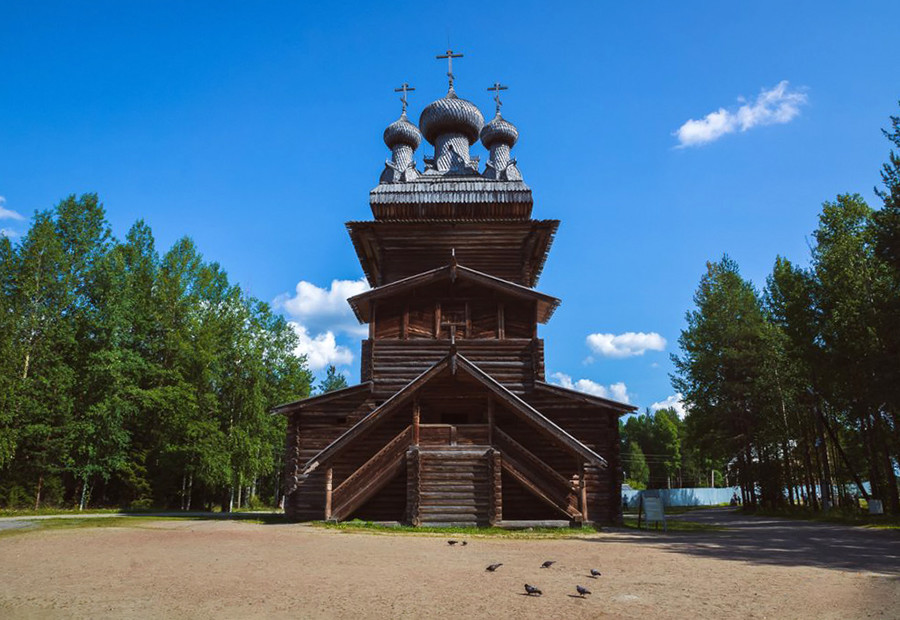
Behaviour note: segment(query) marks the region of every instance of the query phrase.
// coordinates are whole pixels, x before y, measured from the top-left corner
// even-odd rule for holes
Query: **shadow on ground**
[[[722,531],[693,532],[689,534],[655,531],[615,530],[607,537],[592,540],[596,542],[610,541],[659,545],[669,551],[702,557],[769,565],[818,567],[839,570],[870,572],[895,575],[900,580],[900,532],[807,521],[749,516],[730,508],[696,511],[671,517],[726,528]]]

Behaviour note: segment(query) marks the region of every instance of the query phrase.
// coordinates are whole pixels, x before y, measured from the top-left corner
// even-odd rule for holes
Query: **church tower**
[[[621,475],[618,450],[618,417],[634,407],[546,383],[543,342],[538,336],[538,324],[548,322],[560,301],[535,289],[559,221],[532,219],[533,198],[511,153],[519,137],[518,129],[500,114],[502,84],[493,84],[497,112],[488,124],[477,106],[456,94],[451,60],[462,56],[447,51],[449,92],[422,109],[417,127],[407,117],[408,84],[401,86],[402,113],[383,133],[390,154],[377,186],[369,192],[373,220],[348,222],[348,231],[371,290],[347,300],[361,323],[368,324],[368,338],[362,342],[361,381],[358,385],[280,406],[275,410],[288,416],[285,513],[297,520],[340,520],[356,518],[404,522],[416,525],[454,524],[481,525],[540,520],[619,522]],[[415,157],[423,137],[432,148],[419,170]],[[484,167],[471,150],[480,141],[488,154]]]

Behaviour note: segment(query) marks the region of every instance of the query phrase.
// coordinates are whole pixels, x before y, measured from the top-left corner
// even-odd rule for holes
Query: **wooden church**
[[[360,384],[276,407],[276,411],[288,417],[285,512],[294,520],[350,520],[394,521],[416,525],[501,525],[519,521],[617,522],[621,520],[618,418],[635,407],[550,384],[545,380],[544,341],[538,337],[538,325],[549,321],[560,300],[535,289],[559,221],[532,219],[533,199],[510,153],[519,131],[500,115],[500,85],[495,83],[497,114],[486,125],[480,109],[455,94],[451,64],[449,93],[425,107],[416,126],[408,120],[405,84],[402,115],[383,132],[391,154],[377,186],[369,192],[374,221],[349,221],[347,228],[371,290],[347,300],[361,323],[368,324],[368,338],[362,342]],[[435,150],[418,171],[414,155],[423,137]],[[469,151],[478,139],[489,153],[483,169]]]

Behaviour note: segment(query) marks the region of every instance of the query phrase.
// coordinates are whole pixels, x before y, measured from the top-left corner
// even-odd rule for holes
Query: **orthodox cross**
[[[449,89],[452,90],[453,86],[454,76],[452,70],[452,58],[460,58],[464,55],[460,53],[454,53],[452,50],[448,49],[445,54],[436,56],[436,59],[448,59],[448,70],[447,75],[449,79]]]
[[[495,82],[493,86],[490,87],[486,90],[490,91],[494,91],[495,93],[494,99],[496,103],[496,111],[499,115],[502,104],[500,98],[500,91],[509,89],[508,87],[500,84],[499,82]]]
[[[402,111],[405,115],[407,108],[407,93],[416,89],[408,85],[405,81],[400,88],[395,88],[393,92],[402,92],[403,94],[401,97],[402,107]]]

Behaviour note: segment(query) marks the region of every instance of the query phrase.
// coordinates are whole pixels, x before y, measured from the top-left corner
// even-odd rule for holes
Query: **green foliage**
[[[53,504],[181,507],[207,505],[219,500],[232,488],[259,482],[273,499],[279,494],[271,474],[281,466],[285,420],[267,413],[274,404],[307,396],[312,378],[303,359],[295,358],[296,336],[284,319],[234,285],[216,263],[205,263],[190,239],[181,239],[160,258],[150,229],[139,220],[121,242],[113,238],[96,194],[64,199],[53,211],[35,213],[30,229],[17,246],[0,238],[0,494],[8,504]]]
[[[339,373],[334,365],[328,365],[326,372],[326,376],[320,383],[318,387],[319,393],[325,393],[349,387],[346,379],[343,375]]]

